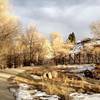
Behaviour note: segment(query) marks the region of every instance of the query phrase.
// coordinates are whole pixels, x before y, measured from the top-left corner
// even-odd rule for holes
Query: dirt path
[[[16,100],[14,98],[7,88],[8,84],[6,80],[7,79],[1,78],[0,79],[0,100]]]
[[[17,74],[18,73],[22,72],[24,70],[16,69],[8,69],[6,70],[0,70],[0,100],[15,100],[15,99],[9,91],[7,87],[9,86],[8,82],[7,81],[8,78],[12,76]]]
[[[8,78],[15,75],[28,69],[32,69],[29,67],[30,68],[27,67],[25,68],[9,69],[1,70],[0,71],[0,100],[15,100],[15,99],[9,91],[7,87],[9,86],[8,82],[7,81]]]

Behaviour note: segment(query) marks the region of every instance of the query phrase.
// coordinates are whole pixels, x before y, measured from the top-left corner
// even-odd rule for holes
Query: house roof
[[[88,43],[92,41],[98,41],[99,40],[100,42],[100,38],[95,39],[91,38],[86,38],[88,39],[85,39],[77,43],[77,44],[81,44]]]

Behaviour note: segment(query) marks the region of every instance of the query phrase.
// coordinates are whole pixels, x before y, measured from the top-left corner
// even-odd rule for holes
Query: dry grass
[[[88,89],[89,91],[89,87],[92,83],[91,84],[90,80],[88,81],[84,79],[80,79],[82,78],[78,79],[80,78],[74,75],[76,74],[72,75],[68,73],[64,73],[59,71],[62,69],[58,69],[54,67],[52,68],[44,67],[40,68],[42,67],[36,67],[31,70],[28,70],[23,73],[20,73],[16,79],[16,81],[21,82],[22,82],[33,85],[36,88],[43,91],[47,92],[49,94],[54,94],[66,97],[68,97],[68,94],[74,92],[83,92]],[[58,77],[50,79],[44,79],[43,76],[41,80],[35,80],[30,77],[30,74],[33,74],[42,76],[44,73],[49,71],[52,72],[54,70],[58,72]],[[99,88],[97,87],[95,87],[95,83],[93,86],[95,91]],[[68,98],[67,100],[69,100]]]

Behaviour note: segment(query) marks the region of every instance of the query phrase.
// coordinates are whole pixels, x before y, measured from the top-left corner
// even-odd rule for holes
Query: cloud
[[[100,0],[65,0],[12,0],[13,7],[14,9],[14,13],[22,18],[23,22],[23,23],[27,23],[32,20],[33,20],[35,24],[39,27],[39,31],[47,35],[52,32],[55,31],[62,33],[62,35],[67,37],[68,33],[72,32],[73,30],[76,34],[78,39],[81,39],[90,36],[91,31],[90,30],[89,26],[93,21],[98,20],[100,19],[100,15],[99,11],[100,7]]]

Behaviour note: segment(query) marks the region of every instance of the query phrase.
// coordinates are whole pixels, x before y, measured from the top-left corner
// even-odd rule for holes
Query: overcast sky
[[[78,39],[83,39],[83,38],[91,36],[90,25],[93,21],[100,20],[100,0],[12,0],[13,8],[14,13],[18,16],[20,16],[24,24],[28,24],[26,23],[33,21],[34,25],[35,23],[39,30],[39,31],[43,33],[43,34],[47,36],[52,32],[60,32],[62,35],[67,37],[67,35],[71,32],[75,32]]]

